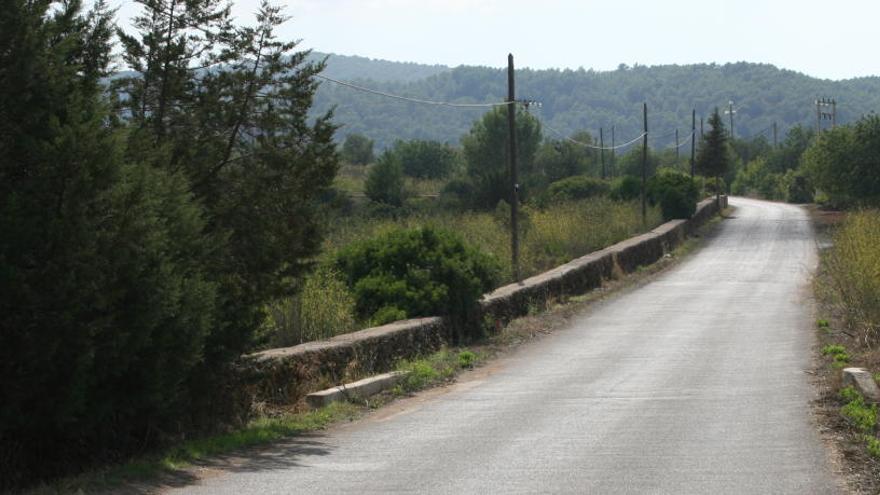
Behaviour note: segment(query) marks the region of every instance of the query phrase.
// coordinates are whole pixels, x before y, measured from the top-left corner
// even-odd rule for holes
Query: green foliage
[[[469,133],[462,138],[463,152],[466,164],[466,175],[472,186],[471,204],[475,207],[485,209],[494,208],[502,199],[510,203],[511,193],[509,169],[509,156],[508,109],[500,107],[488,112],[479,120],[474,123]],[[519,175],[522,183],[526,183],[535,170],[534,159],[542,138],[540,122],[535,118],[517,105],[516,128],[516,138]]]
[[[372,162],[374,158],[373,148],[374,142],[361,134],[353,133],[346,136],[341,149],[341,158],[348,163],[356,165],[365,165]]]
[[[396,155],[397,159],[401,162],[404,174],[410,177],[433,179],[447,177],[456,169],[459,159],[456,150],[447,144],[434,141],[416,140],[409,141],[396,141],[390,152]]]
[[[716,178],[724,176],[731,167],[731,156],[728,143],[729,138],[717,107],[708,119],[709,130],[704,136],[700,143],[695,161],[696,172],[706,177]]]
[[[650,179],[647,184],[647,196],[650,202],[660,206],[664,220],[679,218],[690,218],[696,210],[696,205],[699,198],[699,190],[694,180],[688,175],[672,169],[660,169],[659,173]]]
[[[493,288],[497,280],[498,264],[493,258],[468,246],[452,233],[426,227],[417,229],[396,229],[374,238],[354,243],[337,254],[336,264],[344,274],[356,297],[356,307],[360,316],[366,318],[386,317],[393,310],[402,311],[407,317],[450,315],[461,321],[473,310],[483,293]]]
[[[134,20],[134,30],[118,30],[124,63],[134,70],[126,76],[108,79],[113,25],[110,13],[100,1],[91,15],[81,15],[79,2],[12,2],[0,12],[0,262],[0,368],[8,385],[2,388],[0,419],[0,486],[79,467],[86,463],[152,447],[170,436],[240,420],[240,404],[228,379],[232,361],[249,348],[266,302],[289,293],[320,243],[315,216],[316,200],[332,180],[338,164],[329,117],[307,118],[321,64],[303,64],[305,54],[275,39],[274,28],[284,20],[278,9],[263,3],[255,26],[233,28],[227,4],[213,0],[186,3],[158,0],[143,3],[144,12]],[[193,66],[224,67],[220,70],[194,71]]]
[[[301,291],[295,295],[282,298],[265,305],[266,318],[260,331],[267,337],[270,346],[277,347],[290,346],[314,340],[324,339],[354,330],[356,326],[355,315],[355,300],[339,273],[331,267],[321,265],[313,273],[306,276]]]
[[[745,167],[739,169],[732,185],[732,193],[740,195],[757,195],[766,199],[783,199],[783,189],[781,185],[782,175],[778,173],[773,173],[765,157],[759,157],[746,164]]]
[[[641,141],[617,160],[616,169],[622,175],[635,177],[641,180],[644,160]],[[658,155],[649,148],[648,152],[647,161],[644,168],[646,177],[652,177],[660,166],[660,159]]]
[[[785,193],[785,201],[792,203],[809,203],[813,201],[815,192],[807,175],[803,172],[799,170],[789,169],[782,177],[780,181]]]
[[[597,176],[601,175],[601,170],[598,170],[596,151],[568,140],[548,140],[543,143],[538,150],[535,159],[535,178],[544,183],[552,183],[568,177],[584,174]],[[593,143],[593,137],[588,132],[580,132],[572,135],[573,140],[583,143]]]
[[[543,196],[544,202],[555,203],[567,201],[578,200],[607,195],[611,189],[607,181],[585,176],[574,176],[552,182]]]
[[[82,15],[79,3],[18,2],[4,6],[0,19],[3,43],[0,52],[0,114],[0,250],[0,369],[5,384],[0,388],[0,492],[20,482],[77,468],[110,451],[123,452],[142,447],[157,432],[174,428],[193,402],[192,380],[218,320],[217,282],[211,277],[210,258],[216,238],[206,235],[207,220],[181,175],[126,160],[121,132],[106,125],[110,121],[99,80],[105,75],[110,55],[111,14],[101,2],[90,15]]]
[[[877,423],[877,404],[866,404],[864,398],[856,390],[851,387],[847,387],[841,390],[840,395],[846,402],[841,410],[841,414],[850,421],[852,425],[862,432],[867,433],[873,432]]]
[[[853,204],[865,206],[880,206],[880,140],[880,116],[870,115],[864,117],[853,125],[839,127],[823,132],[806,151],[803,158],[805,170],[817,188],[829,196],[835,204]]]
[[[473,368],[475,362],[477,358],[476,354],[468,350],[464,350],[466,351],[461,351],[458,355],[458,363],[461,368]]]
[[[834,244],[825,260],[833,291],[843,304],[845,320],[852,328],[863,334],[864,341],[869,344],[876,341],[878,330],[880,330],[880,251],[877,247],[877,241],[880,237],[880,210],[866,210],[849,214],[843,224],[834,236]]]
[[[641,192],[641,180],[637,177],[629,175],[615,178],[612,183],[610,193],[610,198],[620,201],[630,201],[640,198]]]
[[[404,182],[403,167],[398,155],[390,151],[386,151],[379,158],[374,166],[370,169],[365,182],[365,194],[371,201],[397,207],[403,205],[404,193]]]
[[[823,347],[822,351],[822,355],[829,356],[834,356],[840,354],[846,354],[846,350],[844,346],[837,344],[833,344],[831,345],[827,345]]]
[[[872,435],[865,435],[864,438],[866,442],[866,448],[869,454],[875,458],[880,458],[880,439]]]
[[[816,323],[818,328],[822,329],[825,328],[829,328],[830,324],[828,320],[824,319],[818,319]]]
[[[622,67],[608,71],[580,70],[517,70],[517,87],[542,101],[541,119],[567,136],[579,129],[605,127],[605,144],[610,145],[609,125],[616,126],[616,144],[625,143],[642,132],[641,103],[648,100],[651,130],[665,133],[675,128],[691,129],[691,108],[696,108],[697,118],[707,117],[718,102],[748,100],[748,104],[737,111],[736,136],[758,135],[777,121],[782,144],[782,133],[799,123],[815,121],[815,107],[808,104],[819,94],[833,94],[852,105],[837,105],[838,123],[847,123],[859,118],[863,109],[880,109],[880,81],[876,77],[836,81],[819,79],[769,65],[740,62],[725,64],[702,64]],[[318,92],[313,113],[317,115],[336,107],[336,120],[345,123],[345,131],[367,134],[381,147],[391,146],[396,139],[427,139],[455,143],[481,114],[480,109],[447,108],[418,105],[408,105],[324,83]],[[386,91],[429,99],[462,102],[502,101],[507,91],[505,69],[466,66],[437,68],[417,66],[403,76],[403,66],[385,69],[387,61],[373,61],[367,68],[362,60],[349,61],[333,55],[328,66],[343,75],[345,80],[360,79],[364,85]],[[659,148],[673,144],[671,135],[650,144]],[[758,155],[743,156],[745,164]]]

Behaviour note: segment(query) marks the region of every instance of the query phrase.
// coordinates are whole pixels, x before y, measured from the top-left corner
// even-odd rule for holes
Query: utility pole
[[[615,148],[615,126],[611,126],[611,145],[610,168],[611,174],[612,176],[616,175],[616,171]]]
[[[604,148],[604,132],[602,127],[600,127],[600,149],[601,171],[601,176],[603,180],[606,179],[606,172]]]
[[[821,132],[821,120],[831,120],[832,129],[836,127],[836,100],[832,98],[823,98],[815,100],[817,116],[816,125],[817,133]],[[826,111],[829,106],[830,108],[830,112]]]
[[[725,113],[729,115],[729,120],[730,132],[731,140],[735,139],[734,124],[734,115],[736,112],[733,107],[734,103],[732,100],[729,100],[729,106]]]
[[[675,153],[676,159],[675,163],[676,168],[678,167],[679,163],[680,156],[679,151],[679,132],[677,128],[675,130]]]
[[[643,229],[647,229],[646,214],[646,191],[647,171],[648,149],[648,133],[647,110],[647,105],[646,101],[643,105],[643,119],[644,125],[643,146],[642,169],[641,196],[641,203],[642,221]]]
[[[775,149],[778,145],[777,124],[776,120],[773,123],[773,146]]]
[[[831,115],[832,121],[832,129],[836,128],[836,100],[832,98],[831,101],[832,111]]]
[[[696,138],[695,135],[696,131],[695,108],[692,111],[692,121],[691,144],[690,171],[691,178],[693,178],[695,174],[695,142]]]
[[[516,114],[515,86],[514,81],[514,61],[513,54],[508,55],[508,91],[507,108],[508,112],[509,154],[511,189],[511,244],[512,266],[514,279],[517,283],[521,282],[519,267],[518,210],[518,192],[519,186],[518,182],[517,159],[516,128],[515,118]]]
[[[700,122],[700,132],[701,140],[704,136],[704,119],[705,118],[701,117]]]

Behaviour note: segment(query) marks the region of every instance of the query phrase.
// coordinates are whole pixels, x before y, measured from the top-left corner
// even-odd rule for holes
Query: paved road
[[[563,329],[505,359],[495,373],[405,407],[400,413],[371,419],[286,443],[234,469],[213,474],[180,490],[187,493],[321,493],[593,493],[836,494],[837,483],[810,418],[809,402],[813,394],[808,379],[813,328],[807,281],[816,261],[813,234],[805,211],[793,206],[735,198],[730,201],[738,209],[701,251],[649,284],[599,303]]]

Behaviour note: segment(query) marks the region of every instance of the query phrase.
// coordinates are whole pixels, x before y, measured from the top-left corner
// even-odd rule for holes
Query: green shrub
[[[465,350],[467,351],[461,351],[458,355],[458,360],[460,367],[465,368],[472,368],[475,362],[477,357],[475,353]]]
[[[703,186],[704,194],[708,195],[725,194],[727,189],[726,184],[723,178],[716,179],[712,177],[708,178],[705,178]]]
[[[610,191],[610,198],[620,201],[628,201],[640,198],[641,190],[641,180],[634,176],[625,176],[616,178],[612,183]]]
[[[690,218],[696,210],[696,204],[699,198],[699,193],[695,182],[689,175],[670,169],[662,169],[647,182],[647,197],[652,204],[659,205],[665,220],[677,218]]]
[[[365,194],[371,201],[396,207],[402,206],[404,197],[403,191],[404,181],[403,168],[399,158],[394,153],[384,152],[379,158],[368,173],[365,184]]]
[[[383,320],[396,310],[409,317],[450,315],[462,321],[473,310],[483,293],[493,288],[498,278],[498,264],[494,258],[466,245],[459,237],[449,232],[426,227],[409,230],[395,229],[371,239],[356,242],[341,251],[336,258],[336,265],[344,274],[355,295],[357,310],[361,317]]]
[[[591,177],[580,175],[565,178],[552,183],[547,189],[544,195],[546,203],[554,203],[591,198],[591,197],[607,195],[610,190],[609,184],[605,181]]]
[[[460,159],[455,149],[448,144],[434,141],[416,140],[409,141],[396,141],[390,152],[395,154],[402,164],[404,174],[410,177],[423,178],[441,178],[449,176],[460,163]]]
[[[361,134],[352,133],[347,136],[341,148],[341,155],[342,159],[349,163],[357,165],[366,165],[374,160],[373,151],[374,142]]]
[[[839,354],[846,354],[846,350],[844,346],[837,344],[825,345],[822,350],[822,354],[826,356],[833,356]]]
[[[815,192],[807,176],[802,172],[797,170],[791,169],[782,176],[780,181],[785,193],[785,201],[792,203],[809,203],[813,201]]]
[[[840,396],[847,402],[841,410],[841,414],[846,418],[858,429],[863,432],[873,432],[877,423],[877,408],[876,404],[866,404],[863,397],[851,387],[846,387],[840,391]]]

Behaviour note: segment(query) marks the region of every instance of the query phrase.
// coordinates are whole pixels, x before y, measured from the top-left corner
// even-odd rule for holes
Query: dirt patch
[[[880,460],[869,455],[860,433],[839,412],[844,403],[839,396],[841,385],[841,371],[833,366],[831,358],[821,355],[821,349],[832,344],[843,345],[849,354],[851,366],[863,367],[875,373],[880,371],[880,350],[867,348],[858,333],[851,331],[844,322],[843,312],[830,288],[829,276],[821,261],[813,283],[818,321],[827,320],[827,325],[817,326],[814,375],[813,383],[817,391],[817,396],[812,405],[819,432],[831,452],[836,470],[845,480],[852,494],[880,494]],[[835,227],[845,218],[845,213],[810,207],[810,214],[815,226],[820,255],[831,246],[831,240]]]

